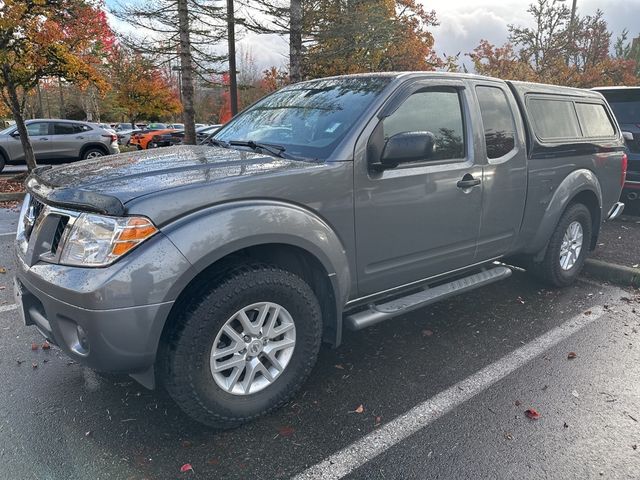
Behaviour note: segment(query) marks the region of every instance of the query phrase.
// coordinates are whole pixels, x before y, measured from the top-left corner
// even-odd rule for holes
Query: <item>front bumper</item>
[[[102,310],[91,310],[66,303],[45,293],[28,282],[25,275],[21,273],[15,280],[14,290],[16,301],[23,314],[26,326],[35,326],[47,340],[58,346],[77,362],[99,371],[129,373],[135,373],[147,370],[154,364],[157,347],[150,339],[159,337],[160,332],[155,332],[165,323],[157,320],[167,318],[174,302],[134,307]]]
[[[16,276],[14,287],[16,302],[21,310],[26,324],[34,326],[48,339],[62,349],[74,360],[95,370],[134,374],[150,370],[154,363],[163,328],[176,298],[185,285],[177,281],[191,269],[191,265],[170,240],[160,232],[110,266],[102,268],[84,268],[56,264],[56,256],[47,250],[53,243],[49,237],[52,229],[47,226],[67,211],[45,207],[39,214],[37,224],[28,240],[23,229],[19,228],[15,244]]]

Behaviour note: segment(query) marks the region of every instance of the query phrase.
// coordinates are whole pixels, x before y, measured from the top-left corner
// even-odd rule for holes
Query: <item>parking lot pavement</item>
[[[312,376],[294,400],[273,415],[229,432],[212,432],[183,415],[163,391],[147,392],[127,377],[103,377],[68,360],[58,349],[31,351],[31,342],[42,342],[35,330],[21,325],[17,311],[11,308],[11,240],[0,236],[0,264],[9,270],[0,280],[0,324],[0,461],[4,478],[90,479],[261,478],[286,478],[305,473],[328,458],[336,461],[315,477],[336,479],[336,473],[356,478],[636,478],[640,468],[640,305],[633,293],[589,281],[561,290],[546,290],[522,273],[515,273],[510,279],[356,333],[347,333],[340,349],[323,348]],[[354,444],[372,453],[362,465],[348,455]],[[532,407],[542,415],[535,421],[524,415]],[[195,472],[179,473],[182,465],[189,463]]]

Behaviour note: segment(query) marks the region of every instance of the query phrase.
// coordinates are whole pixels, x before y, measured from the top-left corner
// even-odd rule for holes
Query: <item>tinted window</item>
[[[636,124],[640,123],[640,89],[628,89],[630,90],[608,91],[601,91],[607,100],[615,114],[616,118],[620,124]]]
[[[582,130],[585,137],[603,137],[615,135],[615,130],[607,113],[604,106],[600,104],[582,103],[576,103],[576,109]]]
[[[459,159],[465,156],[463,115],[459,95],[456,89],[426,90],[412,94],[395,112],[383,120],[384,135],[385,139],[402,132],[423,131],[431,132],[435,137],[435,151],[431,160]]]
[[[41,136],[48,135],[48,123],[44,122],[38,122],[36,123],[31,123],[27,125],[27,131],[29,136]]]
[[[56,135],[68,135],[72,134],[77,133],[77,131],[74,127],[74,124],[68,123],[54,123],[53,126],[53,134]]]
[[[530,118],[532,119],[534,129],[538,137],[548,140],[571,138],[581,138],[582,136],[573,104],[573,102],[566,100],[531,98],[527,103]]]
[[[515,125],[511,109],[505,94],[500,88],[483,86],[479,86],[476,90],[480,107],[483,122],[487,154],[489,159],[493,159],[501,157],[513,150],[515,146]]]

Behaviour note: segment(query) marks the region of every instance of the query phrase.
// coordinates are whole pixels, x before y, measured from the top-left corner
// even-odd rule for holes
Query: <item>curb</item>
[[[26,192],[17,192],[13,193],[0,193],[0,202],[11,201],[19,201],[24,199],[25,193]]]
[[[591,276],[600,280],[607,281],[618,285],[625,286],[640,287],[640,269],[628,267],[594,259],[586,259],[584,267],[584,271]]]

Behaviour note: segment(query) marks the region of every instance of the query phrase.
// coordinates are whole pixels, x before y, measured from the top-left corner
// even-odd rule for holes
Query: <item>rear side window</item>
[[[604,106],[601,104],[585,103],[576,103],[576,109],[582,130],[585,137],[609,137],[615,135],[615,130],[607,113]]]
[[[532,119],[533,127],[538,137],[542,139],[551,141],[561,139],[573,138],[576,139],[582,137],[575,109],[572,101],[566,100],[539,98],[530,98],[527,103],[530,118]]]
[[[68,135],[76,133],[75,131],[74,124],[68,123],[54,123],[53,128],[53,134],[56,135]]]
[[[388,138],[399,133],[417,131],[429,131],[435,136],[435,151],[430,160],[447,160],[464,158],[465,154],[463,114],[459,95],[457,90],[452,88],[444,88],[419,91],[407,98],[393,114],[383,120],[384,136]]]
[[[476,89],[484,128],[487,156],[490,160],[504,156],[515,148],[515,125],[511,109],[504,91],[497,87],[479,86]]]

